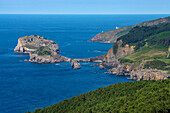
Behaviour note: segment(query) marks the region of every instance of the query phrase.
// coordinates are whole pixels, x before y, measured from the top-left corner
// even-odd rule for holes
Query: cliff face
[[[31,62],[44,63],[51,63],[60,62],[71,61],[71,59],[66,57],[62,56],[59,55],[59,47],[57,43],[51,40],[48,40],[43,37],[36,35],[30,35],[32,36],[28,36],[22,37],[18,39],[18,43],[14,50],[14,52],[21,53],[29,53],[30,57],[29,61]]]
[[[114,54],[115,49],[114,46],[109,50],[103,59],[103,62],[101,64],[102,66],[107,67],[111,67],[111,69],[108,69],[108,70],[110,74],[123,75],[130,75],[130,79],[139,80],[159,80],[168,79],[170,76],[168,73],[167,75],[167,71],[165,71],[154,69],[144,69],[144,66],[147,61],[143,60],[141,63],[135,62],[137,63],[127,63],[129,62],[124,63],[120,63],[118,60],[123,57],[125,57],[131,55],[134,51],[135,46],[129,46],[127,43],[123,48],[122,46],[122,42],[121,40],[116,43],[114,43],[118,45],[118,46],[116,54]]]
[[[166,71],[162,71],[154,69],[141,69],[143,70],[136,71],[132,70],[130,73],[130,79],[138,80],[142,80],[140,79],[145,80],[159,80],[168,79],[169,76]]]
[[[105,56],[103,60],[102,64],[109,67],[115,66],[119,63],[118,60],[118,59],[126,56],[129,55],[134,52],[134,46],[130,46],[128,45],[129,44],[125,45],[125,47],[122,47],[122,41],[121,40],[116,43],[114,44],[117,44],[118,47],[117,50],[114,49],[114,47],[111,47]],[[115,52],[114,51],[117,51],[115,55]]]
[[[47,46],[49,49],[50,50],[53,52],[57,52],[55,53],[59,52],[59,47],[57,43],[51,40],[48,40],[43,37],[36,35],[30,35],[32,36],[28,36],[22,37],[18,39],[18,43],[14,50],[15,52],[22,53],[29,53],[35,51],[42,46]]]
[[[118,38],[126,34],[133,28],[137,26],[152,26],[161,24],[170,23],[170,17],[166,17],[168,18],[161,18],[156,20],[150,21],[139,23],[140,24],[125,27],[113,30],[112,30],[105,32],[100,33],[95,36],[90,40],[89,41],[97,42],[108,43],[115,43]]]

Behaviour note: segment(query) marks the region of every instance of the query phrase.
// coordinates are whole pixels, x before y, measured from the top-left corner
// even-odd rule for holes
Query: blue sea
[[[92,63],[81,63],[82,67],[81,69],[77,70],[71,68],[70,63],[48,64],[38,64],[34,63],[24,62],[24,59],[29,59],[29,56],[26,54],[17,54],[13,52],[14,48],[17,44],[18,38],[28,35],[40,35],[48,39],[56,41],[61,51],[61,55],[72,58],[84,58],[95,57],[100,55],[104,55],[108,49],[114,45],[112,44],[108,44],[89,42],[87,41],[102,31],[106,31],[110,30],[115,29],[116,26],[120,27],[137,24],[137,23],[141,22],[155,19],[168,16],[169,15],[0,15],[0,112],[5,113],[23,113],[27,111],[33,111],[38,108],[48,107],[49,106],[65,99],[68,99],[77,95],[91,91],[96,89],[114,84],[118,82],[127,82],[131,81],[128,76],[119,76],[107,74],[103,73],[107,70],[100,70],[99,67],[94,67]]]

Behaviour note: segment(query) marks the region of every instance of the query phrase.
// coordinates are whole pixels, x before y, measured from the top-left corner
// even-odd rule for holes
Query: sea
[[[71,68],[70,63],[42,64],[32,63],[28,62],[24,62],[24,59],[29,59],[28,54],[20,54],[14,53],[14,49],[17,44],[19,38],[24,36],[35,35],[39,35],[51,40],[55,41],[59,46],[62,55],[71,58],[84,58],[95,57],[100,55],[104,55],[114,44],[97,43],[87,41],[92,38],[99,33],[103,31],[114,30],[116,26],[120,28],[125,26],[134,25],[141,22],[169,16],[170,15],[149,15],[151,14],[143,15],[76,15],[36,15],[26,14],[28,15],[20,14],[0,14],[0,113],[23,113],[27,111],[33,111],[38,108],[48,107],[49,106],[69,98],[98,89],[99,88],[115,84],[116,83],[129,82],[134,81],[129,79],[129,76],[120,76],[107,74],[103,74],[108,70],[100,70],[99,67],[93,66],[93,63],[89,63],[87,62],[81,63],[82,68],[78,70]]]

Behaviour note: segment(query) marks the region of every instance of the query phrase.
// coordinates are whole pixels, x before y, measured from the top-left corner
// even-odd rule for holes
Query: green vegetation
[[[40,55],[50,55],[52,54],[48,51],[46,47],[42,46],[37,50],[39,56]]]
[[[138,26],[134,27],[129,33],[119,38],[118,40],[122,40],[123,41],[123,45],[127,44],[135,46],[135,52],[125,57],[119,59],[120,63],[127,63],[125,62],[132,63],[137,63],[139,64],[144,60],[148,62],[145,64],[145,68],[154,68],[169,71],[170,74],[170,34],[170,23],[166,23],[168,24],[163,24],[156,26],[149,27],[145,26],[142,27]]]
[[[168,113],[170,110],[170,79],[166,79],[168,80],[157,81],[153,80],[154,81],[141,81],[133,82],[119,83],[102,88],[100,88],[94,91],[89,92],[63,101],[46,108],[40,109],[35,110],[34,113],[102,113],[106,112],[111,113],[118,113],[116,112],[128,113],[132,112],[133,113],[157,113],[161,112],[164,113]]]
[[[128,33],[134,26],[128,26],[124,27],[117,29],[119,30],[121,31],[119,32],[114,36],[119,37],[120,37]],[[119,29],[123,29],[125,30],[121,30]]]
[[[100,36],[101,38],[102,36],[102,41],[112,41],[113,42],[117,40],[117,38],[118,38],[128,33],[134,26],[127,26],[125,27],[124,27],[117,29],[112,30],[103,32],[99,34]]]
[[[129,59],[123,58],[121,58],[119,59],[120,63],[124,63],[129,62],[127,63],[131,63],[135,62]]]
[[[168,24],[162,24],[158,26],[153,26],[149,27],[145,26],[139,27],[141,26],[137,26],[131,29],[128,34],[125,35],[120,37],[118,40],[122,40],[123,42],[123,44],[131,44],[131,43],[135,45],[140,43],[137,42],[141,41],[145,41],[145,39],[149,37],[157,34],[162,32],[169,31],[170,31],[170,23],[166,23]],[[142,44],[139,48],[145,45]]]
[[[166,64],[166,63],[162,61],[158,60],[154,60],[152,61],[147,61],[149,62],[145,63],[144,68],[149,68],[156,69],[161,68],[167,65]]]
[[[148,40],[154,40],[152,39],[156,40],[163,39],[167,39],[167,37],[170,37],[170,31],[166,31],[168,32],[162,32],[158,34],[152,36],[147,39]]]
[[[170,59],[170,47],[169,45],[168,51],[167,58]]]
[[[114,43],[113,48],[113,53],[116,55],[118,48],[118,44],[116,43]]]
[[[165,59],[166,57],[167,52],[166,54],[166,48],[162,46],[157,44],[158,45],[147,46],[141,47],[141,48],[130,55],[127,56],[120,59],[118,60],[121,60],[125,61],[125,59],[129,59],[130,61],[137,62],[141,62],[143,60],[159,59]]]

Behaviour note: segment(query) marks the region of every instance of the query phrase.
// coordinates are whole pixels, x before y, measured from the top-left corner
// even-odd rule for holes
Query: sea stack
[[[77,62],[77,60],[72,60],[71,66],[75,69],[80,69],[81,67],[80,63]]]

